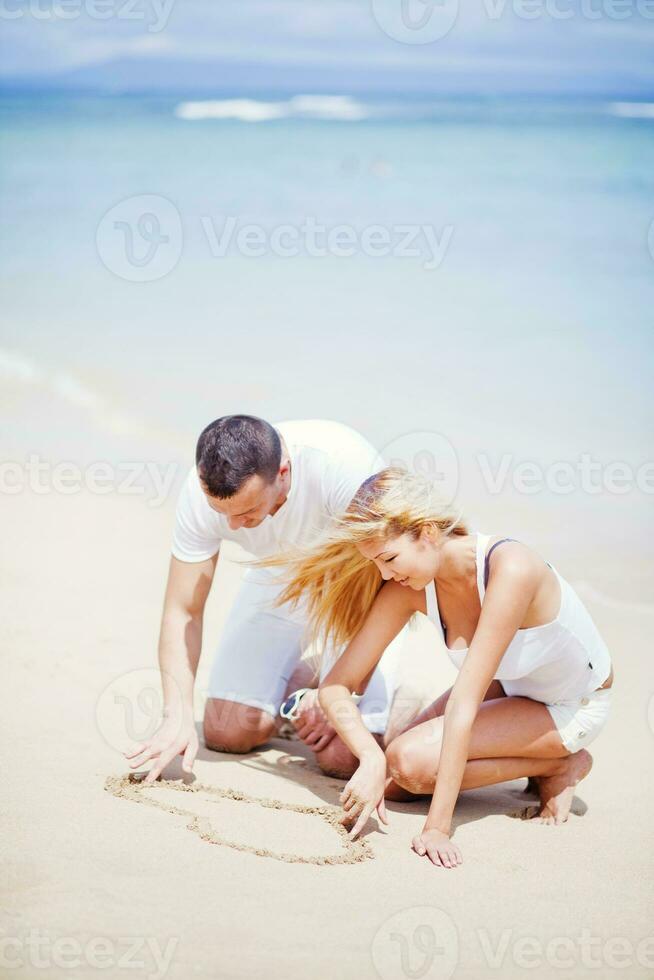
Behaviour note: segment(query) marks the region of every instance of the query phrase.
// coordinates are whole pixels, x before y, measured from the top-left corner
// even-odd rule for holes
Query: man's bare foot
[[[576,785],[590,772],[593,762],[591,754],[586,749],[582,749],[560,761],[562,766],[556,773],[550,776],[537,777],[538,790],[541,803],[540,809],[531,819],[543,824],[560,825],[568,819]]]

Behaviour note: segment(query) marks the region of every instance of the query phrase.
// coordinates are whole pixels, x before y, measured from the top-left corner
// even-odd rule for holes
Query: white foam
[[[650,119],[654,120],[654,103],[622,102],[614,102],[609,104],[608,110],[610,114],[623,118],[646,119]]]
[[[369,114],[363,106],[348,96],[299,95],[292,98],[289,103],[293,113],[318,118],[351,121],[357,121],[367,118]]]
[[[100,407],[101,401],[98,395],[71,376],[66,374],[56,374],[51,378],[50,385],[51,389],[58,395],[66,401],[74,405],[85,407]]]
[[[175,114],[178,118],[194,121],[199,120],[214,119],[221,120],[234,119],[247,122],[260,122],[283,118],[289,114],[288,103],[276,102],[267,103],[248,99],[234,99],[232,100],[217,100],[185,102],[176,107]]]
[[[138,418],[117,410],[99,394],[67,372],[54,372],[38,365],[28,357],[18,352],[0,348],[0,377],[24,385],[38,384],[41,389],[54,395],[61,400],[90,415],[94,422],[106,431],[116,435],[154,438],[176,449],[178,440],[174,434],[147,424]]]
[[[40,381],[43,377],[43,372],[28,358],[14,351],[10,351],[5,349],[0,349],[0,375],[11,380],[30,383]]]
[[[237,120],[251,123],[271,121],[290,117],[342,121],[359,121],[369,117],[369,112],[362,104],[347,96],[311,95],[296,95],[287,101],[267,102],[249,99],[239,99],[192,101],[180,103],[173,111],[177,117],[188,121],[207,120]]]
[[[139,420],[118,411],[111,410],[103,414],[104,427],[110,432],[115,435],[122,436],[136,436],[140,437],[152,435],[154,430],[147,426]]]

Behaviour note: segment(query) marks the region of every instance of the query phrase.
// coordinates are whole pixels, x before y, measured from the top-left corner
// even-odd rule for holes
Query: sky
[[[255,93],[279,91],[451,94],[609,94],[654,101],[654,0],[281,0],[0,0],[0,85],[5,89],[28,88],[112,92]]]

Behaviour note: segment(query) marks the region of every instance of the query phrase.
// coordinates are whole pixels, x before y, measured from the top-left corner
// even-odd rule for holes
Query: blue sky
[[[28,85],[110,91],[257,91],[280,88],[343,91],[453,93],[533,92],[598,94],[615,93],[643,99],[654,99],[654,0],[404,0],[405,28],[399,18],[402,0],[136,0],[1,0],[0,80],[5,86]]]

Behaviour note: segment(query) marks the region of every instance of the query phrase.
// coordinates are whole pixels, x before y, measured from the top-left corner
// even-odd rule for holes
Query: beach
[[[2,973],[14,977],[279,978],[506,978],[649,977],[654,965],[651,892],[654,710],[650,649],[654,615],[652,563],[652,367],[654,131],[650,117],[615,99],[510,98],[295,101],[293,92],[238,103],[222,97],[27,94],[0,98],[0,124],[7,161],[0,196],[6,218],[0,240],[5,295],[0,320],[0,577],[3,635]],[[610,721],[591,749],[595,766],[579,787],[568,823],[555,828],[520,819],[534,802],[524,780],[460,794],[453,821],[464,864],[455,870],[437,869],[409,849],[427,814],[428,800],[388,805],[389,827],[371,820],[358,845],[347,842],[335,822],[343,782],[321,774],[301,740],[279,736],[243,757],[206,750],[201,722],[213,652],[237,591],[244,555],[224,549],[209,600],[194,704],[201,748],[191,777],[176,760],[155,787],[129,781],[123,750],[155,730],[162,702],[156,651],[177,494],[194,459],[196,437],[208,421],[238,411],[268,419],[335,419],[358,429],[386,458],[431,476],[458,504],[474,530],[523,540],[554,565],[585,601],[612,654],[616,677]],[[416,711],[454,683],[454,670],[425,619],[409,637],[398,694],[402,710]],[[146,251],[163,242],[164,265],[148,264]],[[117,227],[135,233],[140,218],[144,240],[111,237]],[[414,252],[406,255],[406,226],[412,227]]]
[[[172,504],[153,511],[143,500],[86,494],[42,496],[38,502],[18,494],[3,508],[2,537],[13,564],[3,571],[5,657],[11,664],[3,686],[5,800],[3,826],[3,933],[17,941],[4,950],[13,976],[95,976],[98,937],[103,938],[104,976],[121,976],[126,958],[141,964],[130,975],[170,978],[284,976],[401,977],[426,966],[425,977],[584,976],[591,967],[600,975],[651,976],[652,953],[650,888],[652,787],[647,760],[652,738],[651,692],[644,681],[652,611],[588,604],[613,654],[616,672],[614,709],[606,728],[591,750],[596,760],[590,776],[580,785],[568,823],[555,828],[515,818],[535,801],[524,794],[525,780],[462,794],[454,814],[455,836],[465,860],[458,870],[437,869],[410,851],[411,837],[420,829],[429,801],[388,805],[389,827],[379,832],[372,818],[362,839],[365,848],[342,863],[323,863],[347,853],[347,843],[320,810],[336,807],[343,782],[322,775],[299,739],[277,738],[243,757],[201,749],[191,777],[171,763],[164,783],[142,790],[155,807],[119,790],[129,771],[120,755],[128,716],[117,692],[156,690],[155,645],[167,564]],[[427,621],[412,637],[403,668],[402,697],[427,699],[452,683],[449,665]],[[241,567],[222,561],[205,620],[205,644],[197,682],[196,719],[201,737],[203,692],[215,640],[237,585]],[[133,727],[148,721],[152,706],[132,700]],[[128,677],[140,671],[135,689]]]

